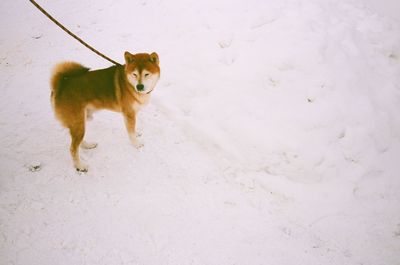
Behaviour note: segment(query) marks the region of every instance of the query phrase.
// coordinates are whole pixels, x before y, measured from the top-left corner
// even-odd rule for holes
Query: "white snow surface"
[[[50,13],[93,46],[122,63],[124,50],[134,52],[158,52],[162,71],[161,78],[149,104],[139,115],[139,127],[145,147],[138,151],[131,146],[120,114],[105,111],[97,113],[87,127],[87,138],[100,144],[95,150],[81,150],[82,159],[90,165],[88,174],[78,174],[73,167],[69,152],[69,134],[54,117],[50,103],[49,79],[52,67],[58,62],[68,60],[76,61],[94,69],[108,67],[109,63],[88,50],[54,25],[27,1],[2,0],[0,4],[0,88],[0,264],[15,265],[85,264],[180,265],[256,265],[327,264],[400,265],[400,21],[362,0],[282,0],[212,1],[112,0],[90,1],[65,0],[39,1]],[[381,1],[382,10],[396,1]]]

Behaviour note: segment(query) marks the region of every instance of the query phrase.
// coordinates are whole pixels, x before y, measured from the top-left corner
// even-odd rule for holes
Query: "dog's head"
[[[125,65],[125,71],[127,78],[128,82],[132,85],[137,93],[142,94],[147,94],[151,92],[154,88],[160,76],[159,58],[156,52],[150,54],[144,53],[132,54],[126,51],[124,55],[126,64]]]

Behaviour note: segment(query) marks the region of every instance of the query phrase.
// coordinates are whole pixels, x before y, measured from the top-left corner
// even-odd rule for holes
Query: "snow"
[[[1,15],[0,36],[1,97],[0,102],[0,264],[199,264],[204,265],[265,264],[349,264],[400,265],[400,22],[393,11],[400,6],[395,1],[327,0],[171,1],[149,0],[93,1],[39,1],[45,8],[74,32],[112,58],[122,62],[124,52],[159,52],[162,73],[161,79],[148,106],[139,114],[139,127],[145,147],[138,151],[131,146],[120,113],[99,112],[88,125],[87,138],[100,144],[95,150],[81,150],[82,158],[90,165],[88,174],[79,174],[73,169],[69,151],[69,135],[54,118],[49,99],[49,79],[51,68],[59,61],[74,60],[94,69],[110,66],[107,62],[91,52],[56,27],[27,1],[4,0],[0,4]]]

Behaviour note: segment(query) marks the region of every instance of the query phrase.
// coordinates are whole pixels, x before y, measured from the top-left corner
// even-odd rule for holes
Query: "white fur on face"
[[[132,72],[127,75],[128,82],[135,88],[136,91],[136,86],[138,83],[139,74],[136,70]]]
[[[157,83],[159,78],[159,74],[157,73],[154,74],[148,71],[144,70],[141,74],[136,70],[135,70],[127,76],[127,78],[130,84],[134,87],[135,91],[141,94],[146,94],[152,91]],[[142,91],[138,91],[136,87],[139,83],[144,85],[144,90]]]
[[[142,74],[142,84],[144,85],[144,89],[143,93],[148,93],[153,90],[157,83],[159,79],[159,73],[155,74],[145,71],[143,71]]]

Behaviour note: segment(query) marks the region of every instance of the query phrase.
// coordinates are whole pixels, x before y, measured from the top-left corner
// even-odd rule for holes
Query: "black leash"
[[[60,23],[48,13],[38,4],[33,0],[28,0],[37,8],[52,21],[58,26],[71,36],[74,38],[86,47],[98,55],[112,63],[119,66],[120,64],[113,60],[108,57],[97,50],[95,49],[80,38],[70,31],[64,26]]]

